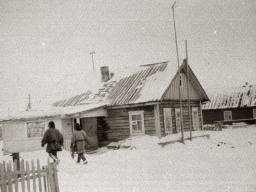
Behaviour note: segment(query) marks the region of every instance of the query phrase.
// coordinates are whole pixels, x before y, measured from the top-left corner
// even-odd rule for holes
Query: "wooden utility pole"
[[[31,105],[30,94],[28,94],[28,105],[26,110],[28,111],[31,110]]]
[[[188,59],[188,55],[187,44],[187,40],[185,40],[186,57],[186,61],[187,77],[187,89],[188,105],[189,117],[189,121],[190,137],[191,142],[192,140],[192,133],[191,118],[191,114],[190,103],[190,99],[189,84],[190,80],[189,78],[189,74]]]
[[[183,118],[182,107],[181,92],[181,75],[180,68],[179,57],[178,48],[177,35],[175,21],[174,7],[176,3],[175,1],[172,7],[173,13],[174,26],[175,38],[176,47],[177,59],[178,68],[179,82],[179,94],[180,110],[180,120],[181,136],[181,142],[184,143],[184,139],[183,126]]]
[[[92,61],[93,67],[93,71],[95,74],[94,61],[93,54],[95,54],[95,51],[93,51],[89,53],[92,55]]]

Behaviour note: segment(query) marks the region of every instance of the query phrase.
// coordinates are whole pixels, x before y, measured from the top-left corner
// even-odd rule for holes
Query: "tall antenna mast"
[[[31,110],[31,105],[30,94],[28,94],[28,105],[26,110],[28,111]]]
[[[186,57],[186,61],[187,77],[187,83],[188,81],[187,86],[187,90],[188,104],[189,118],[190,138],[191,142],[192,140],[192,131],[191,120],[191,116],[190,101],[190,96],[189,87],[189,83],[190,79],[189,74],[188,57],[188,53],[187,44],[187,40],[185,40]]]
[[[93,51],[89,53],[92,55],[92,61],[93,67],[93,71],[95,74],[94,61],[93,54],[95,54],[95,51]]]
[[[175,21],[174,6],[175,8],[176,1],[175,1],[172,7],[173,13],[174,26],[175,38],[176,47],[177,59],[178,68],[179,80],[179,94],[180,110],[180,120],[181,136],[181,142],[184,143],[184,139],[183,126],[183,118],[182,107],[181,92],[181,77],[180,68],[179,57],[178,48],[177,35]]]

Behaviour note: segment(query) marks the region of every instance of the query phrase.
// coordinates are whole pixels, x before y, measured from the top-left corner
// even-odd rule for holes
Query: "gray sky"
[[[80,92],[97,79],[92,78],[92,64],[90,51],[95,51],[95,63],[97,71],[102,65],[108,65],[111,71],[116,71],[121,69],[144,64],[165,61],[169,60],[171,65],[177,65],[176,58],[172,12],[171,7],[174,1],[170,0],[88,0],[84,1],[72,0],[0,0],[0,92],[0,113],[6,113],[8,107],[12,111],[26,107],[28,93],[31,94],[33,106],[49,104],[53,99],[71,95]],[[247,81],[251,84],[256,84],[256,53],[256,0],[207,0],[178,0],[176,8],[176,22],[180,55],[180,61],[185,57],[184,39],[188,40],[189,63],[205,89],[220,87],[223,88],[243,85]],[[78,86],[76,82],[82,79],[84,83]]]

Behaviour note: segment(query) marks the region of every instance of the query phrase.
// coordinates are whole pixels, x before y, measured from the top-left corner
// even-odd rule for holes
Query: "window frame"
[[[164,123],[164,126],[165,134],[172,134],[173,133],[173,129],[172,116],[172,108],[163,108]],[[170,112],[170,127],[171,125],[170,130],[166,127],[167,123],[166,122],[166,113],[167,111]]]
[[[177,132],[180,131],[181,131],[181,121],[180,123],[181,119],[181,112],[180,108],[175,108],[175,128]],[[178,111],[180,115],[179,116],[179,128],[177,124],[177,119],[178,119],[177,115]]]
[[[232,111],[230,110],[226,111],[223,111],[224,119],[224,121],[232,121],[233,119],[232,115]],[[225,113],[230,113],[231,119],[227,119],[224,117],[226,117]],[[229,115],[228,114],[228,116],[229,116]]]
[[[129,120],[130,134],[131,136],[138,135],[142,135],[140,134],[144,135],[145,134],[145,130],[144,117],[144,110],[140,110],[138,111],[130,111],[128,112],[129,116]],[[133,123],[132,116],[134,115],[141,115],[142,128],[142,132],[140,133],[133,133],[132,121]]]
[[[36,120],[38,121],[27,121],[26,123],[27,137],[29,139],[43,138],[43,136],[38,136],[34,137],[36,136],[30,137],[28,137],[29,131],[28,133],[28,124],[31,123],[38,123],[39,122],[44,123],[44,128],[43,126],[44,130],[43,133],[47,132],[46,131],[46,121],[40,120]],[[41,133],[39,132],[29,132],[31,133]],[[35,128],[34,126],[33,129]]]
[[[253,119],[256,119],[256,108],[254,109],[253,110]]]

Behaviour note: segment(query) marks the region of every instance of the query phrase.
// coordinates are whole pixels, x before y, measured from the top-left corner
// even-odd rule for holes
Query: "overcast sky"
[[[12,111],[26,108],[27,100],[27,94],[31,93],[32,106],[49,104],[51,98],[74,94],[83,90],[94,81],[99,81],[99,78],[92,78],[93,71],[90,52],[94,50],[96,72],[98,75],[100,66],[108,65],[111,71],[116,71],[121,69],[139,65],[164,61],[170,61],[170,65],[177,65],[172,13],[171,7],[174,1],[170,0],[89,0],[0,0],[0,92],[0,113],[6,113],[8,107]],[[181,61],[185,56],[184,40],[188,40],[189,63],[205,89],[220,87],[225,88],[244,85],[245,83],[256,84],[256,1],[252,0],[181,0],[177,0],[175,13],[179,48]],[[79,85],[75,81],[81,82],[81,78],[84,82]]]

